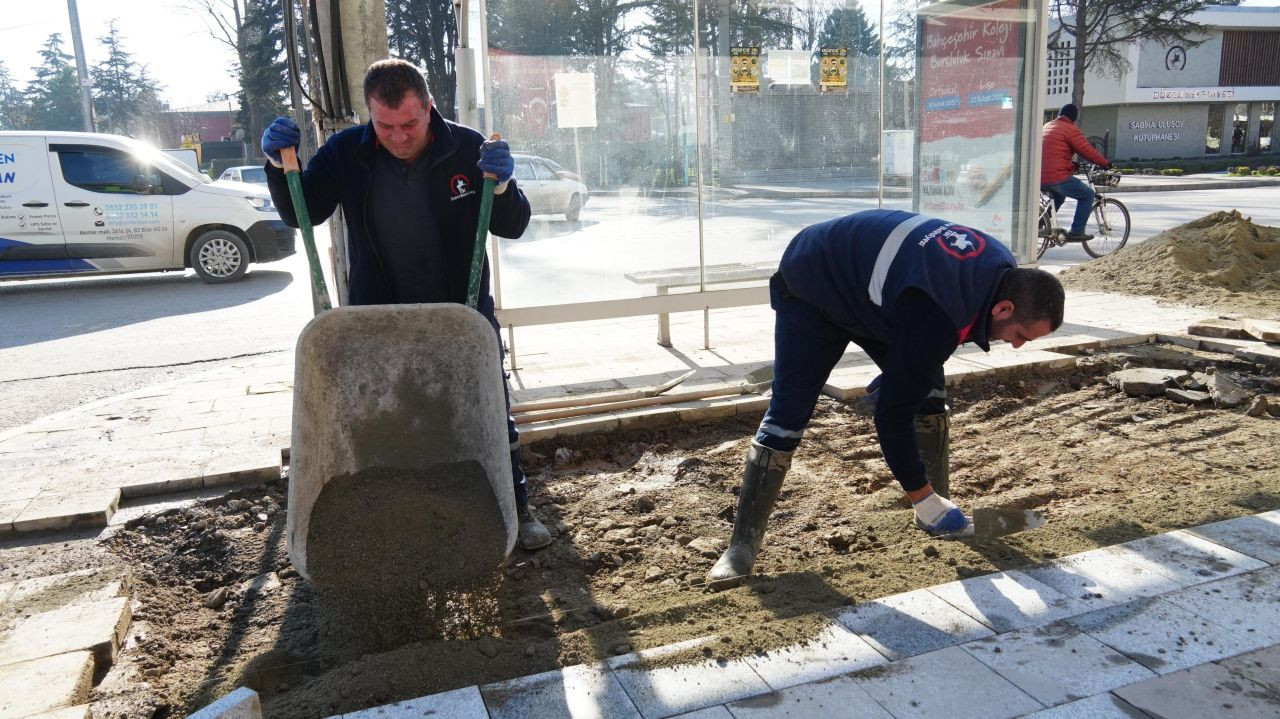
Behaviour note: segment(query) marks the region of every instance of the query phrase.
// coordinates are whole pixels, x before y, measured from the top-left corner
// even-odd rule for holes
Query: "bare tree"
[[[283,3],[279,0],[188,0],[188,8],[201,17],[211,37],[225,45],[235,53],[238,62],[228,72],[239,80],[241,103],[240,121],[249,138],[258,137],[271,117],[283,112],[283,99],[287,86],[286,64],[283,58]]]
[[[1078,106],[1083,104],[1086,71],[1092,69],[1105,74],[1117,75],[1131,69],[1123,50],[1132,43],[1148,40],[1164,43],[1177,42],[1193,47],[1204,42],[1205,26],[1191,20],[1191,15],[1211,5],[1238,4],[1239,0],[1223,2],[1210,2],[1206,0],[1051,0],[1050,14],[1059,24],[1049,35],[1049,48],[1060,52],[1065,49],[1072,58],[1072,102]],[[1072,39],[1072,46],[1066,49],[1066,36]]]

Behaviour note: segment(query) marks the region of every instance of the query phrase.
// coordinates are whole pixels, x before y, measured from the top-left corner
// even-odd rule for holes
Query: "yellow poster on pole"
[[[821,51],[821,60],[819,77],[820,83],[820,92],[847,92],[848,64],[847,49],[842,47],[838,48],[831,48],[823,47]]]
[[[760,89],[761,47],[730,47],[731,67],[730,78],[731,92],[736,93],[758,93]]]

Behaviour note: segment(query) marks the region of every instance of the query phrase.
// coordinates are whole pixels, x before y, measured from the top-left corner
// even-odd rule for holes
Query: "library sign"
[[[1171,142],[1181,139],[1181,130],[1184,125],[1184,121],[1180,119],[1160,120],[1144,120],[1132,121],[1128,123],[1129,130],[1134,132],[1133,142]]]

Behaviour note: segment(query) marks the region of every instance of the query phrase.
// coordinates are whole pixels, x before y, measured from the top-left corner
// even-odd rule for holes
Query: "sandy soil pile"
[[[1156,296],[1190,304],[1208,306],[1260,319],[1280,318],[1280,228],[1256,224],[1235,210],[1216,212],[1199,219],[1168,230],[1142,243],[1128,246],[1113,254],[1066,270],[1060,276],[1068,288]]]
[[[261,692],[267,717],[323,717],[473,684],[483,684],[708,635],[719,637],[683,658],[728,659],[813,638],[823,611],[979,574],[1034,565],[1055,557],[1191,525],[1280,507],[1280,419],[1227,409],[1128,396],[1106,384],[1107,373],[1127,365],[1229,370],[1249,392],[1280,400],[1280,380],[1230,356],[1145,345],[1081,358],[1072,371],[973,382],[953,391],[952,495],[962,507],[1000,506],[1044,509],[1051,519],[1045,528],[996,540],[934,541],[912,527],[910,509],[880,456],[872,419],[852,405],[823,400],[788,475],[754,576],[744,587],[717,594],[706,592],[701,582],[730,533],[744,455],[756,418],[736,418],[668,430],[581,436],[534,444],[528,453],[533,501],[558,538],[550,548],[533,553],[516,550],[490,586],[466,596],[431,596],[431,587],[401,588],[402,596],[374,597],[353,614],[293,572],[285,553],[285,485],[277,482],[142,517],[74,559],[76,567],[125,562],[136,576],[134,626],[116,665],[92,694],[95,718],[182,716],[242,684]],[[3,562],[17,580],[71,550],[36,546],[6,551]],[[387,614],[415,607],[419,620],[385,632]],[[369,564],[375,576],[390,565]]]

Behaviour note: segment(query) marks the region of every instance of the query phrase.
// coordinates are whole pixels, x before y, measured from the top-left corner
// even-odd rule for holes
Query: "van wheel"
[[[212,284],[233,282],[239,280],[246,274],[249,262],[249,254],[246,244],[235,234],[224,230],[211,230],[201,235],[192,246],[189,258],[191,266],[202,281]]]
[[[566,220],[572,222],[576,222],[579,218],[583,203],[580,196],[576,193],[571,196],[569,206],[565,213]]]

